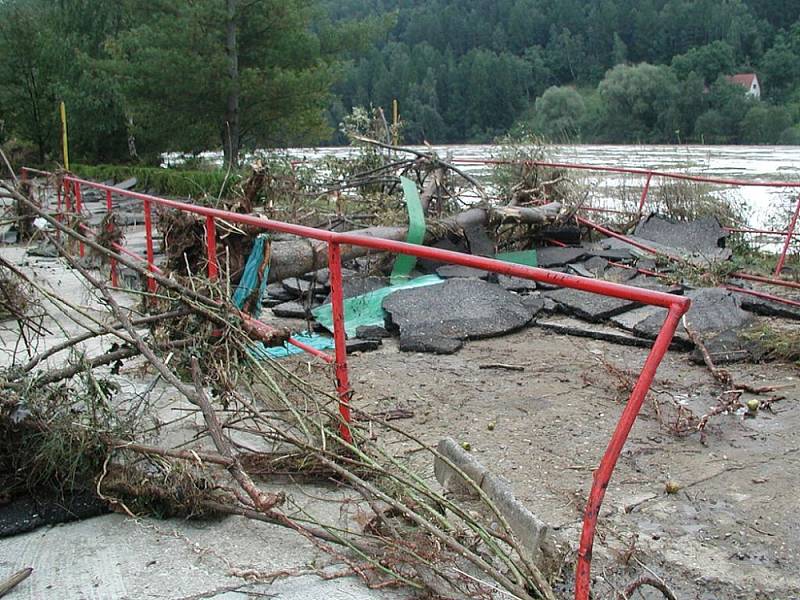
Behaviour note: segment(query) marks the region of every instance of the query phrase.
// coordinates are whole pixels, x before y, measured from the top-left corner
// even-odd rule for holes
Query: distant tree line
[[[528,128],[552,138],[591,142],[716,143],[800,143],[800,3],[795,0],[494,0],[425,0],[327,0],[332,17],[351,19],[374,13],[395,13],[397,22],[380,43],[354,62],[334,87],[339,100],[334,107],[333,122],[348,107],[356,105],[389,106],[393,97],[399,99],[407,139],[436,142],[488,141],[515,126]],[[762,101],[756,103],[724,78],[738,72],[756,72],[763,87]]]
[[[164,151],[196,152],[221,147],[232,164],[242,149],[287,144],[343,143],[338,125],[355,106],[382,107],[389,118],[392,99],[398,99],[407,142],[486,142],[515,128],[526,128],[560,141],[611,142],[800,143],[800,2],[793,0],[355,0],[0,0],[0,143],[26,144],[41,159],[58,156],[58,101],[65,101],[70,118],[70,138],[75,159],[94,162],[153,161]],[[739,72],[756,72],[763,86],[762,99],[756,102],[724,77]]]

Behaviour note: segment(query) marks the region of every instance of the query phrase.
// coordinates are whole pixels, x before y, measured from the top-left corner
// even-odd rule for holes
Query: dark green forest
[[[346,142],[337,126],[354,107],[382,108],[390,119],[392,98],[399,100],[403,137],[408,142],[487,142],[512,131],[534,132],[556,141],[636,143],[800,143],[800,2],[793,0],[355,0],[0,0],[0,143],[30,150],[40,161],[59,156],[58,102],[64,100],[69,114],[71,147],[76,159],[95,162],[154,161],[164,151],[198,152],[221,147],[232,162],[244,148]],[[762,95],[756,100],[726,77],[738,73],[757,73]]]

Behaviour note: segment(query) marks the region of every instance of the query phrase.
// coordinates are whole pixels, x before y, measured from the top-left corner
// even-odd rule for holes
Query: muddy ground
[[[800,599],[800,520],[797,515],[800,484],[800,373],[794,365],[738,365],[731,368],[737,378],[751,383],[780,385],[785,399],[751,419],[738,414],[712,417],[703,440],[698,433],[680,435],[675,432],[675,403],[682,404],[699,416],[714,406],[722,390],[705,368],[689,363],[688,354],[670,351],[658,372],[656,384],[626,445],[605,498],[595,545],[593,568],[595,598],[611,598],[627,584],[650,571],[665,579],[681,599]],[[349,356],[355,407],[370,413],[405,408],[414,416],[395,422],[431,445],[448,436],[469,444],[474,457],[510,481],[520,500],[555,529],[558,541],[569,550],[561,588],[566,599],[573,594],[572,572],[584,505],[593,473],[628,397],[629,373],[637,374],[649,350],[555,334],[533,326],[503,337],[469,342],[456,354],[445,356],[398,352],[396,339],[385,340],[380,350]],[[52,261],[30,261],[29,268],[82,296],[80,286]],[[385,437],[397,455],[407,456],[425,476],[434,478],[430,457],[409,444]],[[523,367],[523,371],[480,367],[499,364]],[[236,527],[221,527],[216,536],[236,535]],[[131,385],[144,386],[153,378],[147,373]],[[669,495],[664,486],[669,480],[680,488]],[[133,365],[123,372],[132,379],[138,371]],[[306,358],[287,358],[301,367]],[[13,258],[25,261],[18,250]]]
[[[674,402],[682,403],[700,417],[714,405],[722,390],[705,368],[690,363],[686,353],[669,352],[658,372],[656,384],[627,442],[605,497],[595,545],[593,568],[595,595],[607,598],[650,569],[665,579],[681,599],[800,599],[800,523],[797,491],[800,487],[800,377],[793,365],[736,365],[731,370],[744,382],[785,386],[772,412],[762,411],[754,418],[728,414],[712,417],[704,435],[676,433]],[[649,350],[549,333],[534,326],[500,338],[472,341],[452,356],[397,352],[396,340],[386,340],[379,351],[350,356],[351,381],[356,392],[354,404],[372,413],[397,408],[413,410],[413,418],[397,422],[431,445],[448,436],[469,444],[475,457],[511,482],[520,500],[555,529],[559,540],[570,548],[569,561],[574,560],[584,505],[595,469],[627,399],[626,372],[637,373]],[[419,457],[418,466],[428,476],[434,476],[428,457]],[[480,367],[495,363],[524,366],[524,371]],[[566,569],[564,586],[572,591],[571,563]],[[399,456],[413,449],[410,443],[394,445]],[[666,482],[677,483],[678,493],[667,494]]]

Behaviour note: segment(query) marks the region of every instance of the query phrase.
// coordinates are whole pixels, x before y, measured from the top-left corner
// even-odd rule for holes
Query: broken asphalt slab
[[[638,224],[634,231],[636,237],[676,250],[680,254],[684,256],[692,255],[711,260],[725,260],[731,257],[731,251],[725,248],[725,241],[728,235],[715,217],[707,217],[687,222],[674,222],[658,215],[653,214]]]
[[[638,347],[652,347],[652,341],[635,335],[629,332],[611,325],[595,323],[589,323],[570,317],[550,317],[543,319],[537,319],[535,325],[549,331],[559,334],[601,340],[623,345]],[[673,345],[673,349],[680,349],[681,345]]]
[[[575,315],[590,322],[601,322],[635,307],[637,303],[627,300],[582,291],[569,288],[563,288],[555,291],[544,292],[543,296],[556,302],[562,312]]]
[[[742,309],[763,316],[772,316],[796,320],[800,320],[800,307],[795,306],[739,292],[734,292],[735,296],[740,300]]]
[[[406,351],[454,353],[465,339],[476,339],[496,336],[519,329],[527,324],[532,318],[532,311],[522,303],[520,297],[498,286],[476,279],[450,279],[439,285],[402,290],[392,293],[383,300],[383,308],[388,313],[387,322],[400,329],[400,349]]]
[[[544,247],[537,250],[537,256],[538,266],[542,268],[548,268],[562,266],[572,263],[578,262],[585,258],[589,257],[588,251],[584,248],[580,247]]]

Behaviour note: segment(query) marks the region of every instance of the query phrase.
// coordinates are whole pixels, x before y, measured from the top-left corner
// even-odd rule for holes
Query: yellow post
[[[68,143],[67,122],[65,104],[62,100],[60,103],[60,113],[62,128],[62,147],[64,162],[64,167],[68,172],[70,168],[69,163]]]
[[[398,134],[399,112],[399,105],[397,99],[393,99],[392,104],[393,126],[393,141],[394,145],[398,145]]]

